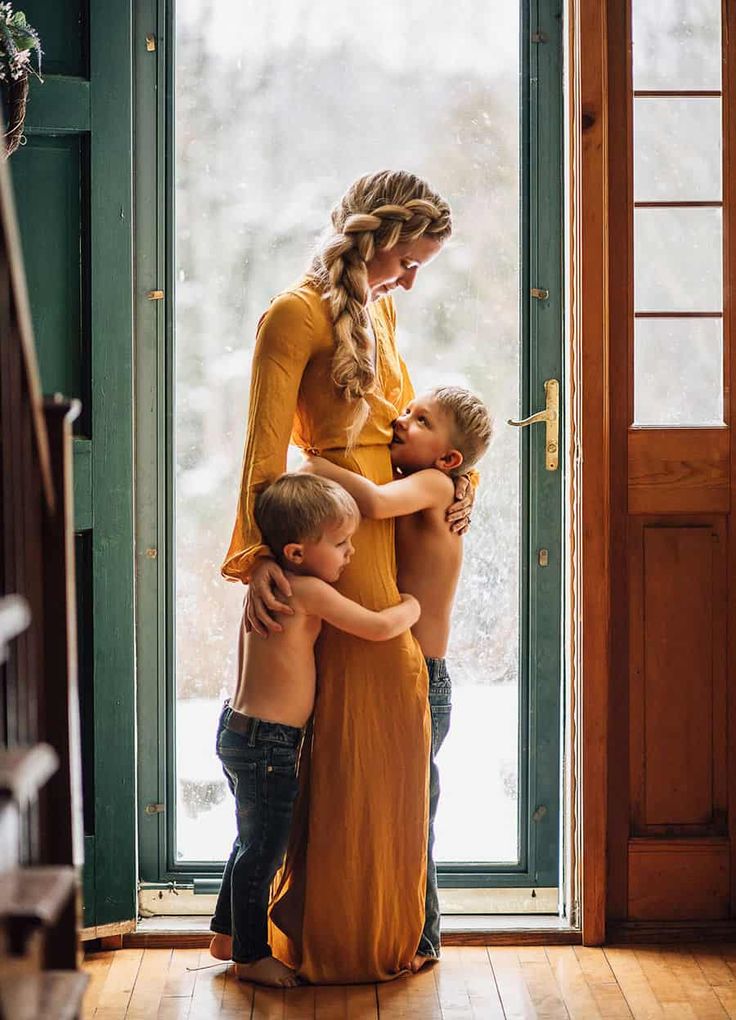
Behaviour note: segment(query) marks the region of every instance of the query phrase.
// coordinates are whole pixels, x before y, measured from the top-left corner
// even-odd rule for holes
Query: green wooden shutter
[[[75,514],[79,612],[80,689],[83,737],[85,832],[85,926],[97,926],[136,917],[132,422],[132,0],[26,0],[20,5],[40,34],[44,53],[44,84],[32,84],[26,124],[27,143],[10,161],[15,190],[43,389],[81,399],[83,407],[75,435]]]

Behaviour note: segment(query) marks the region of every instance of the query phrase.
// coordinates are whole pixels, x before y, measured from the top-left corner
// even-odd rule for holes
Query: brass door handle
[[[555,379],[545,380],[545,409],[534,414],[520,421],[508,420],[508,424],[515,427],[524,427],[541,422],[546,422],[545,457],[545,466],[548,471],[556,471],[559,464],[559,382]]]

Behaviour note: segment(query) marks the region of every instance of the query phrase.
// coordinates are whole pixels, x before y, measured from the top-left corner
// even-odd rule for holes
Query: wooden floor
[[[173,1020],[341,1020],[483,1020],[526,1018],[595,1020],[599,1018],[688,1018],[698,1020],[736,1016],[736,945],[701,945],[682,947],[636,947],[597,949],[564,946],[509,948],[446,948],[441,964],[418,975],[379,986],[305,987],[283,992],[259,989],[237,982],[226,965],[214,965],[206,950],[128,949],[88,956],[84,966],[91,977],[83,1016],[107,1020],[130,1018]]]

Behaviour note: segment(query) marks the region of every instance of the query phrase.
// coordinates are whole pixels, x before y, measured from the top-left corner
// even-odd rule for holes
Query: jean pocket
[[[239,760],[234,756],[223,756],[222,761],[223,767],[236,802],[236,810],[239,816],[245,812],[250,813],[258,801],[258,763],[253,761],[245,761]]]
[[[296,748],[274,747],[270,753],[270,771],[283,775],[296,775],[298,754]]]
[[[451,721],[451,704],[436,706],[431,706],[432,749],[433,756],[437,754],[448,734]]]

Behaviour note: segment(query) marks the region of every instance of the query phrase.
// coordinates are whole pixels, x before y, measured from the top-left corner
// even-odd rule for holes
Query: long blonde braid
[[[322,241],[312,261],[309,276],[322,289],[329,304],[335,332],[335,350],[332,363],[332,379],[345,399],[355,404],[355,414],[348,433],[348,447],[354,445],[370,410],[364,397],[374,389],[375,372],[368,326],[367,306],[370,298],[367,265],[377,251],[392,249],[397,243],[414,241],[425,234],[441,242],[450,236],[452,228],[450,207],[424,180],[406,171],[383,171],[361,177],[351,186],[331,213],[332,229]]]

